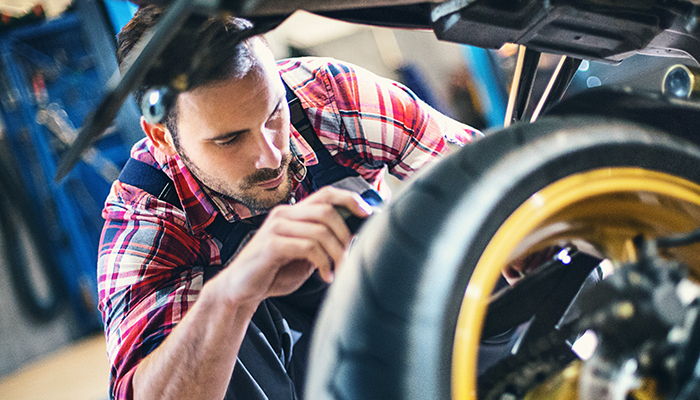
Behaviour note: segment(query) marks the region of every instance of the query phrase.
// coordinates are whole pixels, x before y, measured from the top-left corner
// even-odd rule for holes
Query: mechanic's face
[[[243,78],[226,80],[217,84],[181,94],[177,102],[178,146],[177,150],[184,163],[199,180],[211,189],[256,209],[269,209],[288,199],[291,189],[291,177],[288,168],[291,157],[289,147],[289,112],[284,89],[272,53],[261,41],[256,39],[253,50],[258,62]]]

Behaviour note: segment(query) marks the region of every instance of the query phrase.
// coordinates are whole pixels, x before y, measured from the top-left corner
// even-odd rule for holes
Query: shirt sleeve
[[[378,76],[360,67],[344,64],[329,62],[319,75],[325,77],[330,94],[340,116],[344,130],[342,137],[336,138],[341,146],[339,150],[353,154],[361,160],[360,167],[372,169],[379,169],[386,165],[390,173],[400,179],[407,177],[437,157],[446,154],[449,150],[448,141],[461,146],[482,135],[479,131],[442,114],[417,97],[411,90],[399,83]]]
[[[106,220],[101,237],[98,264],[98,290],[107,344],[107,351],[111,366],[110,379],[110,399],[129,399],[133,397],[131,383],[135,369],[144,358],[159,346],[195,302],[203,285],[202,260],[196,255],[206,253],[205,244],[189,236],[167,205],[144,192],[136,203],[152,203],[143,208],[117,201],[110,195],[103,215]],[[117,182],[115,186],[125,187]]]

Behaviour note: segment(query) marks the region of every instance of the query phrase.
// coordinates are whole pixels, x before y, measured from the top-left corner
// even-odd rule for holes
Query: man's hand
[[[352,236],[334,206],[344,207],[362,219],[371,213],[369,206],[355,193],[333,188],[323,188],[295,206],[283,205],[275,208],[252,239],[228,266],[204,286],[198,300],[161,346],[144,359],[135,372],[133,383],[134,397],[143,399],[164,398],[203,399],[222,398],[227,388],[239,349],[249,323],[260,302],[266,298],[288,294],[298,289],[317,268],[326,283],[333,280],[335,266],[340,264]]]
[[[286,295],[297,289],[317,270],[324,281],[329,282],[333,280],[335,267],[340,264],[352,237],[344,221],[334,206],[341,206],[362,219],[372,214],[369,205],[356,193],[330,187],[326,187],[317,192],[295,205],[280,205],[273,209],[266,220],[251,240],[233,261],[211,283],[218,280],[219,290],[225,290],[229,295],[225,297],[233,304],[256,304],[268,297]]]

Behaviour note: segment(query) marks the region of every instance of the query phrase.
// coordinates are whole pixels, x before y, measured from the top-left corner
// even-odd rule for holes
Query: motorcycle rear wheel
[[[676,137],[643,125],[604,117],[569,116],[544,118],[532,125],[520,124],[494,134],[457,152],[418,177],[396,201],[366,225],[330,291],[314,333],[306,395],[306,399],[476,399],[479,340],[490,297],[502,270],[511,260],[551,245],[574,241],[619,264],[636,258],[631,239],[641,234],[656,238],[700,227],[700,139]],[[686,263],[697,280],[699,276],[700,244],[670,250],[664,255]]]

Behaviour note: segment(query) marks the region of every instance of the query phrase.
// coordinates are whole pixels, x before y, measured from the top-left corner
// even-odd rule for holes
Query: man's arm
[[[449,151],[448,143],[463,145],[483,135],[477,130],[444,115],[428,105],[402,84],[380,77],[365,69],[345,63],[341,64],[328,63],[322,70],[322,75],[327,81],[327,86],[342,118],[345,131],[343,137],[336,138],[340,143],[340,150],[354,152],[364,161],[358,166],[361,174],[366,169],[380,168],[386,165],[390,173],[400,179],[404,179]]]
[[[288,294],[299,288],[317,268],[321,277],[329,283],[333,278],[335,265],[339,265],[352,237],[342,219],[332,206],[337,205],[345,207],[358,216],[365,217],[368,213],[362,200],[355,194],[332,188],[325,188],[294,206],[280,206],[274,209],[256,234],[231,264],[203,287],[199,299],[161,345],[144,359],[137,367],[133,379],[133,397],[137,399],[175,398],[190,399],[210,399],[223,398],[227,388],[240,346],[251,318],[261,301],[268,297]]]

